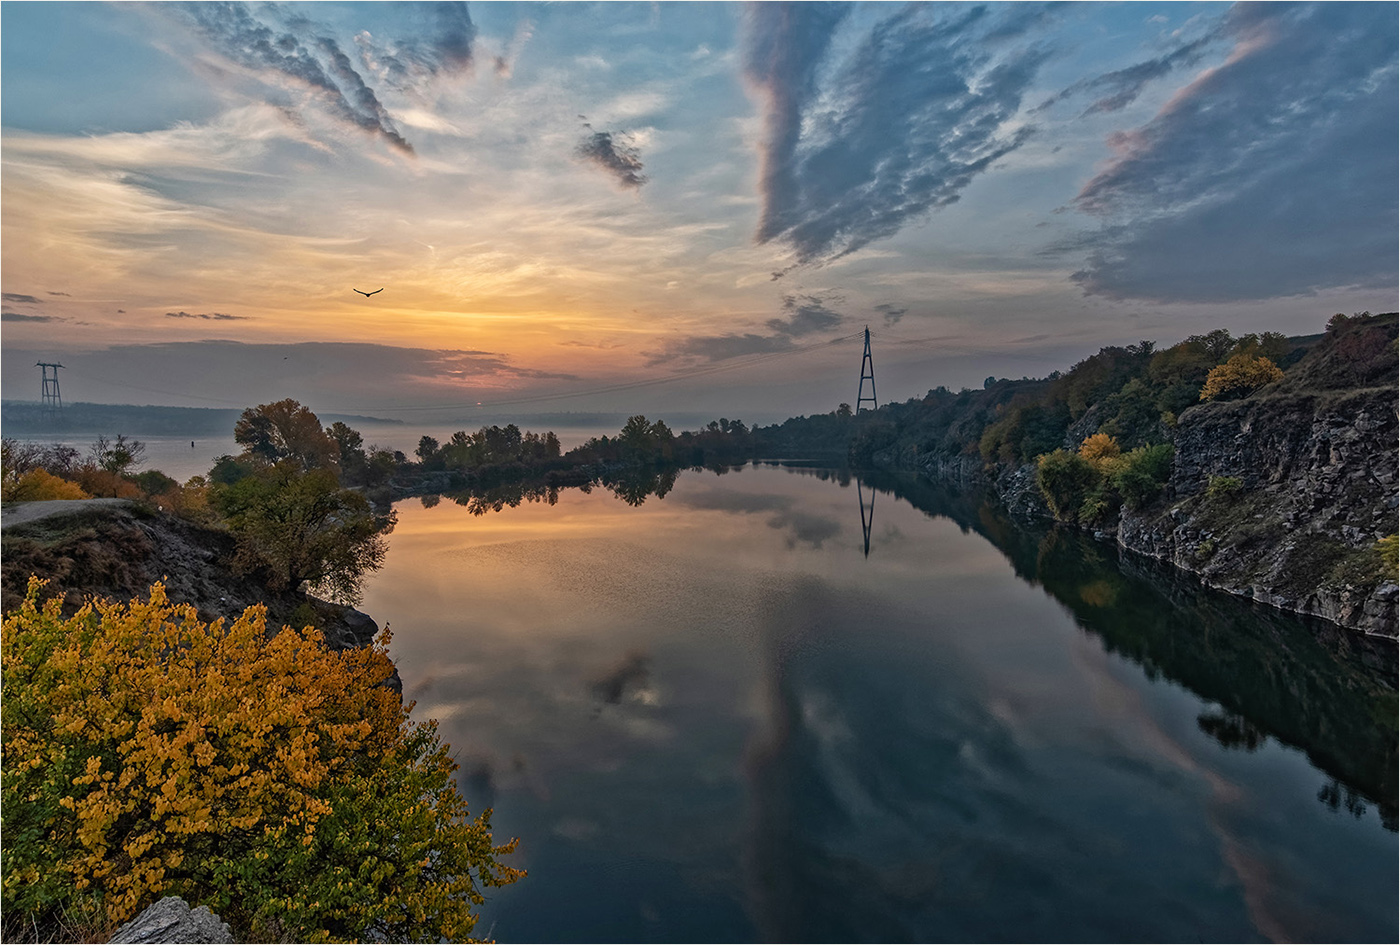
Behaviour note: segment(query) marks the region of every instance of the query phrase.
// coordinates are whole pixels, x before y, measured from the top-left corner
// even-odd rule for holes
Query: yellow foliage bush
[[[3,908],[6,931],[84,914],[93,926],[121,924],[164,894],[211,906],[246,940],[462,940],[472,930],[483,887],[506,885],[524,874],[496,862],[515,845],[493,845],[488,811],[472,820],[451,778],[455,766],[431,724],[413,724],[399,695],[383,685],[392,672],[385,633],[374,647],[333,653],[315,629],[284,629],[269,639],[262,606],[251,607],[232,624],[201,622],[193,607],[170,604],[160,583],[152,587],[149,601],[101,602],[63,619],[57,602],[37,603],[42,582],[32,578],[27,599],[3,623],[3,742]]]
[[[5,501],[47,501],[69,499],[86,499],[91,497],[80,485],[57,476],[40,467],[27,472],[13,481],[5,481],[3,497]]]
[[[1121,454],[1120,446],[1113,436],[1103,433],[1097,433],[1088,437],[1082,442],[1078,452],[1087,461],[1099,471],[1104,472],[1110,469]]]
[[[1283,378],[1283,371],[1268,358],[1261,356],[1255,357],[1242,353],[1234,356],[1211,370],[1201,391],[1199,399],[1205,401],[1227,396],[1242,396],[1268,384]]]

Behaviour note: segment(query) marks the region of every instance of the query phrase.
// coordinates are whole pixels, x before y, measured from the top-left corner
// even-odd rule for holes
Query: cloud
[[[9,292],[0,293],[0,299],[6,301],[18,303],[41,304],[43,300],[31,295]]]
[[[190,313],[183,311],[177,312],[169,312],[165,313],[165,317],[170,318],[179,318],[213,320],[246,320],[248,316],[239,316],[222,313]]]
[[[794,338],[839,327],[845,317],[827,307],[828,302],[837,300],[829,296],[799,295],[784,295],[783,300],[783,310],[788,313],[786,319],[776,318],[768,321],[766,326],[778,335]]]
[[[33,322],[44,323],[65,320],[57,316],[37,315],[26,314],[9,310],[0,311],[0,321],[11,322]]]
[[[1087,265],[1072,277],[1086,292],[1112,298],[1160,301],[1215,302],[1303,295],[1334,287],[1392,288],[1396,283],[1397,233],[1397,55],[1394,7],[1362,4],[1241,5],[1231,8],[1221,28],[1234,45],[1226,61],[1186,86],[1145,126],[1110,137],[1115,159],[1081,189],[1073,206],[1104,221],[1101,229],[1052,248],[1050,252],[1087,252]]]
[[[1158,57],[1098,76],[1077,81],[1036,108],[1037,112],[1045,110],[1062,101],[1083,93],[1102,94],[1082,112],[1082,116],[1121,110],[1137,99],[1148,83],[1168,74],[1178,68],[1194,65],[1204,57],[1208,48],[1219,39],[1217,35],[1207,35],[1179,45]]]
[[[888,303],[884,303],[875,306],[875,311],[882,315],[886,327],[892,326],[898,323],[907,312],[908,308],[900,308]]]
[[[643,167],[639,150],[629,143],[631,137],[624,132],[598,131],[584,136],[574,151],[577,156],[611,174],[621,187],[633,189],[639,188],[649,179],[642,173]]]
[[[71,297],[69,293],[57,291],[50,290],[47,294],[54,296]]]
[[[675,360],[716,362],[744,356],[782,353],[800,349],[793,340],[839,328],[847,317],[830,307],[844,300],[834,292],[827,291],[814,294],[786,294],[782,296],[781,306],[785,316],[770,319],[764,324],[771,334],[752,332],[733,332],[710,335],[695,335],[670,341],[661,350],[650,355],[647,364],[653,366]]]
[[[956,201],[974,178],[1024,143],[1032,131],[1012,121],[1047,51],[1035,45],[1000,51],[998,42],[1018,38],[1045,17],[1013,9],[999,18],[981,6],[966,10],[910,6],[876,24],[840,63],[826,64],[835,30],[847,11],[838,4],[758,4],[749,14],[744,74],[763,105],[764,134],[760,146],[760,195],[764,205],[755,239],[760,243],[779,241],[791,247],[799,265],[840,258]]]
[[[192,3],[179,6],[182,17],[219,55],[257,75],[262,81],[286,91],[301,90],[317,100],[332,117],[374,135],[407,154],[414,150],[396,129],[385,108],[353,66],[337,41],[304,17],[294,16],[275,27],[257,18],[246,5],[233,3]],[[275,16],[281,13],[279,6],[270,4],[257,10]]]
[[[477,31],[465,2],[418,3],[409,8],[427,20],[422,23],[422,37],[381,41],[365,30],[353,37],[366,69],[380,76],[390,85],[401,90],[415,90],[424,83],[440,76],[452,76],[470,71],[474,65],[474,47]]]
[[[784,214],[801,198],[797,177],[796,156],[802,129],[803,112],[816,93],[818,70],[827,52],[834,31],[850,10],[849,3],[797,4],[754,4],[746,9],[745,77],[762,101],[764,113],[764,137],[760,147],[760,192],[766,197],[757,235],[759,242],[771,241],[785,230]]]

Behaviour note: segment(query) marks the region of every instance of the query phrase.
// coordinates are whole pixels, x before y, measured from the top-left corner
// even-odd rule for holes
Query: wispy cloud
[[[649,357],[647,364],[653,366],[678,360],[716,362],[744,356],[788,351],[795,347],[791,339],[782,335],[763,335],[755,333],[728,333],[724,334],[691,336],[667,343],[663,349]]]
[[[639,149],[632,144],[630,136],[624,132],[595,131],[585,135],[575,149],[575,153],[579,158],[600,168],[610,174],[621,187],[632,189],[640,188],[648,179],[643,173],[643,165]]]
[[[177,312],[166,312],[165,317],[169,318],[215,320],[223,321],[236,320],[246,320],[248,316],[241,316],[216,312],[212,313],[190,313],[183,311]]]
[[[1220,35],[1213,33],[1177,45],[1161,55],[1127,67],[1077,81],[1042,103],[1035,111],[1043,111],[1062,101],[1084,94],[1100,95],[1084,110],[1083,115],[1119,111],[1134,102],[1149,83],[1178,69],[1196,64],[1204,57],[1210,46],[1219,41]]]
[[[26,322],[45,323],[65,320],[59,316],[39,315],[27,314],[9,310],[0,311],[0,321],[11,322]]]
[[[1394,6],[1359,4],[1238,5],[1232,8],[1220,27],[1233,46],[1227,60],[1186,86],[1145,126],[1109,138],[1117,158],[1084,186],[1073,206],[1105,221],[1101,230],[1054,248],[1088,252],[1088,264],[1073,277],[1087,292],[1114,298],[1201,302],[1272,298],[1344,286],[1386,287],[1396,285],[1397,231],[1397,77],[1396,12]]]
[[[845,317],[828,307],[828,303],[839,302],[840,298],[828,293],[821,295],[785,295],[781,304],[787,317],[770,319],[766,324],[776,335],[793,338],[829,330],[840,326]]]
[[[903,307],[898,307],[889,303],[884,303],[874,306],[875,311],[883,317],[885,327],[896,325],[909,310]]]
[[[179,14],[216,53],[283,91],[301,91],[320,104],[326,113],[342,122],[376,136],[405,153],[414,153],[411,144],[400,134],[375,92],[368,86],[336,39],[303,16],[283,16],[281,8],[272,3],[255,9],[239,3],[212,2],[183,4],[178,7]],[[283,21],[260,19],[263,15]]]
[[[435,2],[412,5],[425,21],[418,37],[379,40],[367,31],[362,31],[354,37],[365,68],[399,90],[417,90],[421,84],[443,75],[457,75],[471,70],[474,65],[474,47],[477,31],[465,2]]]
[[[0,299],[10,302],[32,304],[40,304],[43,300],[31,295],[9,292],[0,293]]]
[[[1013,10],[999,17],[980,7],[952,11],[912,5],[876,24],[841,63],[827,64],[834,32],[846,10],[837,4],[758,4],[750,11],[744,74],[764,104],[764,134],[760,149],[760,188],[763,210],[756,237],[760,243],[777,240],[792,247],[798,266],[845,256],[957,200],[972,180],[1025,141],[1032,129],[1012,122],[1047,50],[1037,45],[1003,48],[1042,20],[1044,11]]]
[[[789,352],[799,347],[794,340],[839,328],[846,318],[831,307],[844,301],[832,291],[815,294],[785,294],[780,302],[784,316],[770,319],[764,324],[771,334],[752,332],[734,332],[689,336],[669,341],[662,349],[650,355],[647,363],[652,366],[674,361],[717,362],[745,356]]]

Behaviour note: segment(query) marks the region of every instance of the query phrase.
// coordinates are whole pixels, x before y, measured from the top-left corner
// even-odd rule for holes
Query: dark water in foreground
[[[363,607],[395,631],[392,650],[418,718],[436,718],[462,766],[460,782],[474,809],[494,805],[496,838],[522,838],[512,864],[531,871],[520,884],[493,893],[476,933],[504,941],[1220,941],[1397,939],[1395,647],[1374,646],[1210,592],[1072,535],[1022,530],[980,503],[906,480],[853,481],[819,471],[753,466],[730,474],[684,473],[665,497],[600,489],[479,515],[457,504],[402,503],[386,566],[370,583]]]

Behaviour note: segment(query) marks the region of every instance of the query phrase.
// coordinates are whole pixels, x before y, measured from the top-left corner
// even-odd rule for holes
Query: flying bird
[[[356,289],[352,290],[366,297],[369,297],[373,295],[383,291],[382,286],[381,289],[375,290],[371,292],[366,292]]]

